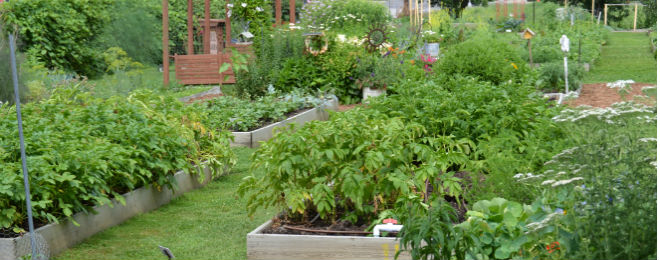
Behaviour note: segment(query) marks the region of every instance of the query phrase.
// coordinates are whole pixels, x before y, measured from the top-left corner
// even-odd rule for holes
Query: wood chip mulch
[[[607,87],[606,83],[596,83],[594,84],[584,84],[580,95],[577,99],[565,101],[567,105],[575,107],[584,105],[603,108],[608,107],[615,103],[624,101],[619,93],[617,88],[611,88]],[[649,105],[655,105],[657,100],[655,96],[651,98],[647,97],[642,91],[642,87],[653,86],[657,86],[653,84],[643,83],[632,83],[630,93],[625,96],[625,101],[629,101],[633,100],[639,102]]]

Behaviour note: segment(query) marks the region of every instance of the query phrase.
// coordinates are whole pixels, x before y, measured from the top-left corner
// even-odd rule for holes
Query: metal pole
[[[10,56],[14,91],[15,97],[15,103],[17,114],[18,128],[19,134],[23,176],[25,193],[26,197],[26,202],[28,217],[29,230],[32,254],[31,259],[36,259],[36,243],[34,235],[34,228],[29,184],[28,177],[28,173],[26,163],[26,156],[24,140],[20,101],[18,83],[18,78],[15,51],[15,40],[12,34],[10,32],[9,34]]]

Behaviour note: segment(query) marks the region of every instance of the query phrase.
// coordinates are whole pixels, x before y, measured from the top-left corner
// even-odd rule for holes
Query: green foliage
[[[144,67],[141,63],[134,61],[129,57],[125,51],[118,47],[111,47],[103,53],[103,59],[105,63],[108,72],[110,72],[136,70],[142,69]]]
[[[253,157],[252,170],[264,170],[266,175],[262,177],[248,176],[241,185],[239,192],[249,196],[248,210],[253,213],[257,208],[273,206],[285,210],[287,217],[305,221],[304,216],[312,216],[317,213],[324,219],[332,221],[343,219],[355,223],[365,223],[376,218],[380,213],[392,209],[398,200],[408,198],[421,198],[430,186],[438,193],[456,197],[461,196],[459,180],[453,176],[453,172],[447,172],[447,166],[464,163],[469,152],[469,144],[451,137],[424,138],[425,130],[420,124],[406,123],[400,119],[388,117],[374,110],[354,109],[345,113],[333,114],[330,121],[308,123],[298,130],[290,128],[276,134],[274,138],[263,144]]]
[[[3,19],[8,28],[16,28],[24,44],[20,51],[25,52],[32,63],[42,63],[48,68],[62,69],[91,77],[99,74],[103,69],[100,65],[99,50],[94,47],[93,43],[101,33],[103,27],[109,20],[107,9],[110,4],[109,0],[36,0],[32,1],[11,1],[2,5]]]
[[[112,4],[108,9],[110,16],[110,22],[105,24],[102,33],[97,40],[101,49],[106,49],[114,47],[118,47],[125,51],[129,57],[141,63],[150,64],[160,64],[162,61],[162,42],[161,3],[157,1],[143,0],[116,0]],[[179,28],[171,22],[170,25],[174,28]]]
[[[243,0],[239,2],[231,2],[229,8],[231,12],[230,17],[244,23],[250,22],[249,27],[250,31],[254,33],[261,27],[269,26],[271,23],[271,14],[270,10],[265,10],[271,6],[266,0]],[[238,28],[237,32],[240,33],[243,28]],[[247,24],[243,24],[244,27]]]
[[[449,203],[441,199],[435,199],[427,208],[410,206],[404,216],[405,224],[399,235],[402,251],[397,252],[409,251],[413,259],[466,259],[468,256],[474,259],[478,258],[475,254],[471,254],[470,249],[479,245],[479,240],[476,236],[469,233],[453,224],[458,221],[454,210]]]
[[[655,0],[641,0],[642,4],[646,5],[643,9],[643,10],[645,14],[645,18],[647,18],[642,21],[642,28],[653,28],[657,27],[657,1]]]
[[[389,21],[389,12],[384,5],[372,1],[364,0],[316,0],[307,2],[303,7],[300,16],[300,20],[304,26],[313,31],[328,29],[336,31],[355,33],[361,34],[367,30],[371,25],[384,24]]]
[[[328,52],[316,56],[304,54],[304,39],[300,31],[278,30],[273,32],[273,37],[263,37],[258,41],[257,58],[248,62],[248,71],[238,75],[237,88],[238,95],[254,98],[265,95],[270,85],[276,90],[284,93],[299,89],[312,93],[319,91],[335,94],[344,103],[353,103],[358,100],[360,94],[359,87],[354,84],[353,73],[357,59],[361,53],[360,47],[334,42],[334,34],[326,35],[329,40]]]
[[[481,82],[467,78],[454,79],[439,75],[438,78],[423,83],[412,81],[387,89],[392,92],[385,98],[370,104],[372,108],[386,113],[392,117],[401,117],[409,121],[422,124],[431,135],[451,135],[458,139],[466,139],[475,145],[475,150],[471,155],[472,160],[467,168],[474,173],[487,173],[485,182],[476,183],[478,192],[472,192],[468,198],[481,198],[496,195],[529,201],[532,195],[530,190],[520,189],[509,181],[514,173],[535,171],[555,152],[551,141],[560,137],[561,133],[550,119],[555,113],[547,108],[545,100],[534,96],[535,88],[517,84],[504,84],[497,86],[487,82]]]
[[[387,54],[382,56],[378,53],[374,54],[366,54],[360,56],[355,69],[355,78],[357,79],[357,83],[361,88],[368,87],[374,89],[385,89],[389,86],[393,85],[403,78],[403,68],[404,64],[403,60],[396,57],[391,53],[395,50],[390,50]]]
[[[272,32],[273,37],[258,37],[255,43],[255,50],[256,58],[248,60],[248,70],[237,74],[237,79],[236,88],[238,96],[245,96],[253,98],[264,96],[267,92],[269,85],[277,85],[279,91],[288,92],[297,87],[308,87],[302,84],[309,81],[303,80],[296,81],[301,85],[276,84],[282,72],[291,74],[295,72],[281,69],[287,64],[299,59],[303,59],[304,44],[302,35],[299,31],[281,30],[279,29]],[[300,74],[296,76],[302,77],[307,76],[307,74]]]
[[[206,161],[214,168],[233,164],[235,160],[229,148],[229,132],[216,133],[208,131],[198,121],[200,116],[173,99],[156,96],[148,92],[140,92],[126,99],[117,97],[106,100],[92,98],[88,93],[81,93],[81,83],[72,82],[72,86],[58,88],[48,100],[23,106],[23,118],[25,126],[25,138],[31,181],[34,216],[38,221],[55,222],[62,218],[71,217],[74,213],[91,211],[93,206],[108,204],[113,197],[123,203],[121,194],[141,186],[152,185],[158,189],[175,186],[173,175],[179,168],[190,172],[194,166]],[[0,224],[0,228],[13,228],[16,233],[25,223],[25,198],[22,191],[19,148],[17,135],[15,107],[0,106],[0,162],[3,166],[0,172]]]
[[[646,259],[656,256],[656,241],[657,183],[657,108],[624,102],[607,109],[586,110],[582,109],[568,109],[555,119],[568,134],[569,148],[557,154],[548,162],[544,172],[537,178],[523,180],[544,188],[543,199],[549,204],[553,204],[566,210],[568,215],[561,221],[573,234],[565,234],[563,239],[575,241],[575,245],[565,252],[565,258],[586,259]]]
[[[6,32],[2,30],[2,26],[0,22],[0,60],[4,61],[0,63],[0,102],[13,104],[15,101],[13,83],[11,67],[10,60],[10,52],[9,43],[6,36]],[[22,102],[26,101],[25,97],[28,92],[28,89],[22,77],[19,77],[19,91]],[[21,53],[17,53],[17,69],[20,69],[23,62],[23,60],[20,54]]]
[[[478,238],[480,243],[478,248],[474,248],[474,253],[479,255],[482,259],[510,259],[520,254],[525,244],[534,243],[526,233],[529,230],[526,228],[527,220],[535,213],[531,206],[525,205],[499,198],[494,198],[490,200],[483,200],[479,201],[472,206],[471,210],[467,212],[469,219],[458,226],[468,233]]]
[[[499,84],[511,80],[515,82],[521,82],[529,71],[528,67],[524,65],[525,63],[510,45],[489,35],[478,35],[473,38],[458,44],[449,49],[439,66],[434,67],[434,71],[451,75],[466,75],[473,76],[481,80],[489,81],[495,84]]]
[[[553,62],[551,63],[545,63],[540,65],[542,66],[538,69],[539,79],[536,83],[537,88],[544,92],[565,92],[565,83],[564,66],[563,62]],[[582,65],[572,61],[568,63],[568,69],[569,91],[576,91],[580,86],[581,80],[586,73]]]
[[[276,122],[285,119],[289,113],[305,108],[313,107],[319,105],[322,101],[309,96],[305,96],[295,93],[279,97],[273,95],[268,95],[257,99],[253,101],[227,96],[214,99],[207,102],[202,105],[204,110],[209,116],[204,122],[209,128],[237,131],[250,131],[267,124]]]

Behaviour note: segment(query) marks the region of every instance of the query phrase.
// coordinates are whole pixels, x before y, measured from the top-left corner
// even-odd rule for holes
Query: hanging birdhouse
[[[523,31],[522,36],[522,38],[528,40],[532,39],[535,34],[531,29],[527,28]]]

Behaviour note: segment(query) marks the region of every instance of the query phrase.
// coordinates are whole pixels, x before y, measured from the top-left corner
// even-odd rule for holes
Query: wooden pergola
[[[204,0],[203,39],[203,54],[195,54],[193,42],[193,0],[187,0],[187,51],[186,55],[174,54],[177,80],[186,85],[201,84],[222,84],[224,75],[230,75],[229,80],[223,83],[235,83],[234,71],[230,69],[221,75],[218,70],[222,64],[226,62],[231,62],[231,53],[223,53],[221,49],[233,47],[243,53],[250,53],[250,44],[235,44],[231,42],[231,21],[228,14],[229,8],[225,4],[225,19],[210,19],[210,0]],[[163,62],[163,83],[166,88],[169,84],[169,52],[168,43],[169,23],[168,0],[162,0],[162,24],[163,30],[162,34]],[[276,25],[282,24],[282,9],[281,11],[282,0],[275,0],[275,15]],[[295,0],[289,0],[289,9],[290,23],[295,23]],[[220,27],[223,27],[225,40],[223,44],[218,40],[221,34],[218,34]],[[211,24],[212,22],[217,30],[216,35],[211,34]],[[216,46],[211,46],[213,42]]]

